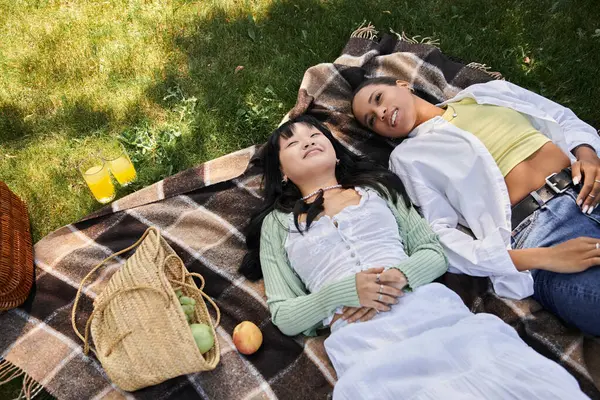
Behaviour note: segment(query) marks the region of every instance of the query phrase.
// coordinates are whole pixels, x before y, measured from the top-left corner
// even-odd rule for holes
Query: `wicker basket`
[[[0,181],[0,311],[4,311],[21,305],[27,298],[33,284],[33,262],[31,238],[29,220],[26,205],[15,195],[9,189],[5,183]]]
[[[217,306],[202,290],[205,282],[201,275],[188,272],[181,260],[162,237],[156,228],[149,228],[134,245],[113,255],[96,266],[82,281],[72,309],[72,322],[75,332],[84,341],[84,354],[90,350],[89,335],[90,330],[96,349],[92,349],[111,380],[122,389],[131,391],[157,384],[177,376],[215,369],[220,359],[220,351],[215,329],[219,322],[220,314]],[[76,312],[82,289],[89,277],[107,261],[139,245],[137,249],[124,266],[111,277],[106,287],[94,301],[94,309],[87,322],[83,336],[76,327]],[[216,343],[208,352],[200,354],[176,294],[177,289],[196,300],[195,313],[192,322],[209,324]],[[213,324],[206,306],[205,299],[217,310],[217,321]],[[203,285],[198,289],[191,276],[199,277]]]

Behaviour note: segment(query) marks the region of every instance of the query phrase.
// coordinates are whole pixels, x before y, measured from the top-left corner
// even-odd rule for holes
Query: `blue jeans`
[[[532,271],[534,282],[534,298],[546,308],[566,322],[591,335],[600,336],[600,266],[594,266],[583,272],[571,274],[564,274],[541,270]],[[576,199],[580,188],[570,188],[567,192],[552,199],[542,208],[537,210],[514,229],[512,235],[512,244],[514,249],[542,247],[550,247],[574,238],[586,236],[600,239],[600,207],[596,208],[591,215],[584,214],[576,204]]]

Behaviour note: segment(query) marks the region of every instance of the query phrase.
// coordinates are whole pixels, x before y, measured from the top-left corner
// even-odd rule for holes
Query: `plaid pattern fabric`
[[[143,399],[275,399],[325,399],[330,397],[336,376],[323,348],[324,336],[309,338],[284,336],[272,325],[265,299],[263,283],[247,281],[236,272],[245,251],[243,229],[260,202],[260,168],[259,147],[251,147],[182,172],[119,200],[78,222],[55,231],[35,245],[36,282],[35,295],[19,308],[0,315],[0,356],[20,368],[54,395],[62,399],[138,398]],[[163,236],[180,256],[189,270],[206,277],[206,292],[215,299],[223,314],[217,336],[222,348],[221,364],[213,371],[184,376],[132,393],[122,392],[108,380],[96,358],[82,355],[82,347],[71,326],[71,308],[79,282],[93,266],[111,254],[133,244],[150,225],[159,227]],[[321,64],[309,69],[303,78],[296,105],[289,115],[308,112],[324,120],[343,143],[357,153],[366,153],[385,163],[392,147],[358,126],[351,117],[349,99],[352,85],[366,75],[392,75],[412,81],[420,90],[440,99],[450,97],[463,87],[490,79],[491,75],[479,66],[473,68],[447,58],[435,46],[417,43],[405,37],[387,36],[376,42],[372,28],[356,32],[334,64]],[[459,293],[473,312],[493,312],[516,328],[529,345],[566,367],[579,381],[583,390],[591,397],[600,399],[594,380],[600,383],[600,342],[568,329],[533,301],[508,301],[494,296],[487,279],[446,274],[441,281]],[[246,357],[236,352],[230,336],[235,324],[250,319],[262,329],[264,337],[263,348],[255,355]],[[124,262],[124,258],[117,258],[97,273],[85,290],[77,321],[82,328],[92,309],[92,301],[103,289],[112,275]]]

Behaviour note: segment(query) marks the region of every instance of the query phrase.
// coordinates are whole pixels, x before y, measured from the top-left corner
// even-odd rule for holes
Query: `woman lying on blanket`
[[[449,259],[450,271],[479,276],[490,276],[497,293],[502,296],[520,299],[531,295],[543,305],[567,322],[592,335],[600,335],[600,211],[596,208],[600,199],[600,139],[593,128],[580,120],[568,109],[536,94],[504,81],[493,81],[468,87],[453,98],[436,106],[415,95],[411,86],[406,82],[384,77],[367,80],[355,90],[352,107],[354,115],[360,123],[387,138],[407,138],[396,147],[390,158],[390,167],[405,183],[410,197],[438,235]],[[458,224],[470,228],[475,238],[458,229]]]
[[[348,399],[429,399],[433,398],[542,399],[585,399],[573,377],[560,366],[538,354],[524,343],[512,328],[493,315],[471,313],[456,294],[441,284],[431,282],[446,271],[446,260],[436,235],[410,204],[400,179],[389,171],[354,156],[336,141],[328,130],[311,117],[302,116],[284,124],[271,135],[264,153],[265,204],[262,210],[250,223],[248,238],[249,251],[240,270],[249,278],[264,278],[266,293],[274,324],[286,335],[306,334],[313,336],[318,328],[330,325],[332,334],[324,343],[338,376],[333,398]]]

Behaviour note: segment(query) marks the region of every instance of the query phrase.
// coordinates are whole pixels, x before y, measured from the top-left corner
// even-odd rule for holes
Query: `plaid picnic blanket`
[[[260,148],[255,146],[184,171],[119,200],[80,221],[53,232],[35,245],[36,284],[33,295],[22,307],[0,315],[0,382],[8,375],[26,374],[27,389],[34,395],[42,387],[60,399],[138,398],[143,399],[275,399],[324,399],[330,397],[336,376],[323,348],[324,335],[314,338],[284,336],[271,324],[262,282],[250,282],[238,274],[237,269],[245,252],[244,227],[261,200]],[[206,279],[206,292],[215,299],[223,314],[217,336],[222,348],[221,363],[215,370],[176,378],[159,385],[131,393],[122,392],[108,380],[96,358],[83,356],[81,343],[72,330],[70,314],[75,294],[81,280],[93,266],[113,253],[134,243],[149,226],[157,226],[190,271],[201,273]],[[392,147],[358,126],[351,117],[349,99],[352,85],[367,75],[393,75],[413,82],[416,87],[435,98],[446,99],[468,85],[498,77],[479,64],[466,65],[444,56],[432,41],[398,35],[386,35],[379,41],[373,27],[362,27],[353,33],[342,54],[334,63],[322,64],[308,69],[301,84],[296,105],[289,115],[307,111],[326,121],[335,134],[344,144],[357,153],[367,153],[385,163]],[[600,342],[567,328],[533,301],[511,301],[499,298],[491,291],[488,279],[446,274],[441,280],[458,293],[474,312],[490,312],[498,315],[518,330],[527,343],[543,354],[565,366],[578,380],[584,391],[593,398],[600,399],[600,394],[593,381],[600,382]],[[243,356],[235,351],[231,337],[234,326],[245,319],[255,322],[264,333],[263,347],[254,356]],[[91,312],[93,299],[101,292],[114,272],[124,263],[124,258],[116,258],[94,276],[85,291],[77,322],[82,326]]]

